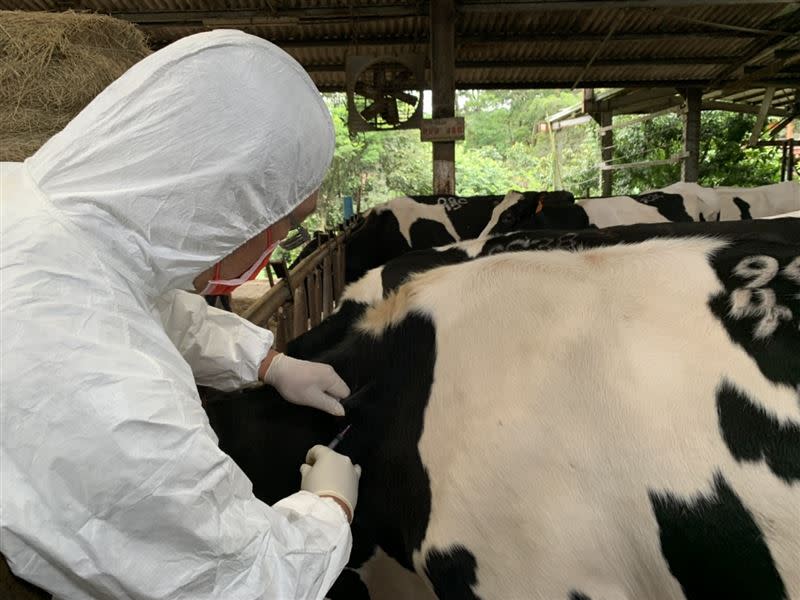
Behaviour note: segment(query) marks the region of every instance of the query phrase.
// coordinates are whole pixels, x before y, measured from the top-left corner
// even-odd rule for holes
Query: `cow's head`
[[[524,230],[554,227],[546,221],[545,215],[553,210],[568,211],[575,206],[575,199],[572,193],[566,191],[540,192],[533,191],[527,192],[519,192],[513,191],[508,193],[501,203],[495,209],[495,214],[486,229],[481,233],[481,237]]]

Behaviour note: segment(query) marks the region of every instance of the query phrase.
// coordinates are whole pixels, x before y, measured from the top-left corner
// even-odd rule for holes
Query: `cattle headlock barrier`
[[[285,351],[288,342],[317,325],[326,317],[332,313],[345,287],[345,257],[347,241],[363,223],[363,219],[355,218],[333,231],[327,232],[328,239],[320,243],[319,247],[292,268],[285,267],[285,275],[276,281],[265,293],[241,313],[242,317],[259,326],[273,330],[275,336],[274,348],[278,351]]]

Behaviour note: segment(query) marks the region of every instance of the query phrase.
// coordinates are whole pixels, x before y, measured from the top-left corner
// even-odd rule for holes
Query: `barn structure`
[[[96,0],[3,0],[0,8],[53,11],[71,10],[104,13],[135,24],[148,35],[154,50],[183,36],[215,28],[237,28],[265,38],[284,48],[304,66],[322,92],[347,90],[347,61],[352,56],[421,56],[424,64],[422,87],[432,90],[434,120],[454,117],[456,89],[491,88],[624,88],[631,93],[611,98],[588,96],[582,109],[605,128],[611,124],[612,116],[633,108],[683,105],[685,117],[684,180],[696,181],[698,169],[699,114],[702,108],[727,108],[743,100],[763,118],[768,114],[785,116],[796,109],[796,89],[800,83],[800,7],[791,0],[435,0],[255,0],[233,3],[220,0],[146,0],[141,2]],[[455,161],[454,140],[433,141],[434,193],[455,193]],[[611,130],[603,130],[604,161],[610,160]],[[754,93],[770,98],[768,102],[752,103]],[[611,170],[603,174],[605,190],[610,186]],[[404,80],[397,94],[410,86]]]
[[[262,37],[282,47],[300,62],[322,92],[348,90],[348,58],[421,56],[422,81],[398,81],[397,94],[416,87],[432,90],[433,120],[446,123],[455,116],[456,89],[585,88],[584,104],[553,116],[551,126],[564,126],[577,119],[595,119],[603,129],[604,161],[611,161],[613,115],[681,109],[684,116],[684,147],[680,159],[684,181],[697,181],[701,109],[737,110],[759,115],[754,143],[768,115],[790,120],[798,114],[800,79],[800,4],[791,0],[241,0],[0,0],[1,10],[90,12],[104,14],[132,23],[147,34],[153,50],[188,35],[217,28],[235,28]],[[342,242],[347,229],[303,262],[294,274],[274,286],[245,316],[257,323],[277,326],[279,343],[284,343],[330,312],[342,289]],[[441,136],[432,142],[434,192],[452,195],[456,190],[455,134]],[[6,578],[8,598],[37,597],[35,590],[22,591]],[[612,170],[603,170],[603,190],[610,192]],[[593,88],[621,88],[610,94],[594,93]],[[9,43],[0,30],[0,45]]]

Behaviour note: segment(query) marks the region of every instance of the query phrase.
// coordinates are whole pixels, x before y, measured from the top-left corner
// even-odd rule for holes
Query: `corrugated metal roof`
[[[457,87],[570,87],[722,85],[744,78],[750,88],[757,82],[800,87],[800,40],[800,6],[788,1],[742,3],[722,0],[703,2],[657,0],[630,2],[550,0],[524,1],[457,0],[456,79]],[[306,67],[322,90],[344,89],[344,66],[347,55],[374,54],[429,53],[429,2],[403,0],[193,0],[0,0],[0,8],[31,10],[61,10],[68,8],[106,13],[138,23],[156,48],[192,33],[220,27],[237,27],[281,45]],[[758,69],[771,64],[772,68],[759,74]]]

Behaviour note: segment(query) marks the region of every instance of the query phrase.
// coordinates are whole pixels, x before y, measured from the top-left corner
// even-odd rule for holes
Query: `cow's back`
[[[367,313],[366,326],[380,332],[383,322],[398,325],[407,314],[427,315],[436,340],[436,360],[418,449],[430,483],[430,513],[421,550],[414,555],[415,568],[429,576],[435,588],[463,597],[498,598],[568,598],[570,593],[607,598],[776,598],[800,595],[799,563],[800,449],[800,331],[800,247],[768,245],[727,249],[718,240],[661,240],[574,253],[559,251],[496,256],[431,271],[413,278],[390,299]],[[788,313],[763,311],[771,290]],[[762,359],[782,347],[783,371]]]

